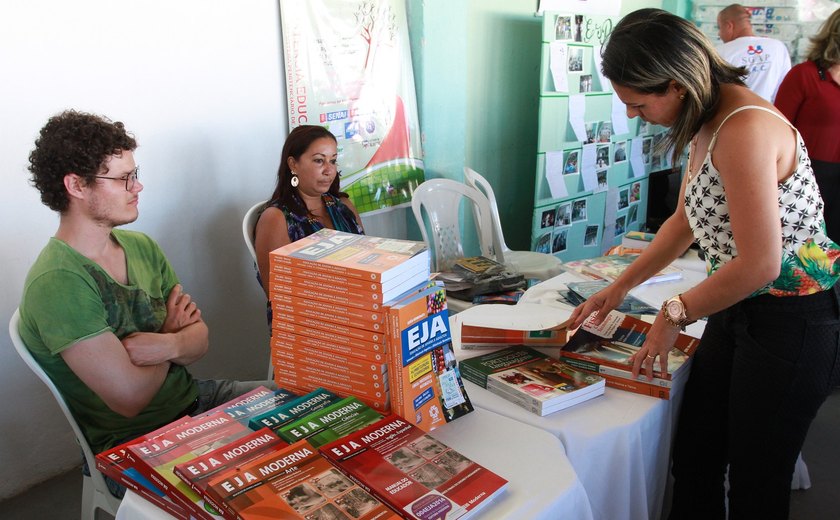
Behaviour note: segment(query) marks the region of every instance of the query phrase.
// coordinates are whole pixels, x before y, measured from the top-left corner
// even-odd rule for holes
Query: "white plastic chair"
[[[433,179],[424,182],[415,189],[412,199],[412,209],[425,243],[432,249],[433,259],[433,271],[448,271],[455,260],[464,257],[460,212],[461,203],[465,199],[470,203],[476,223],[476,227],[481,255],[504,264],[504,257],[501,247],[495,239],[492,229],[492,220],[491,211],[487,198],[474,188],[450,179]],[[424,209],[428,220],[424,219],[423,214]]]
[[[254,265],[254,269],[257,270],[257,260],[255,248],[255,230],[257,222],[262,212],[266,206],[267,202],[259,202],[252,206],[246,213],[243,219],[242,226],[243,237],[247,248],[251,255]],[[270,358],[268,373],[268,379],[273,381],[274,372],[273,363]],[[263,281],[263,283],[268,283],[268,281]]]
[[[255,264],[257,263],[255,247],[254,245],[255,239],[255,228],[260,215],[266,206],[266,202],[260,202],[251,207],[246,213],[243,219],[242,226],[242,231],[245,242]]]
[[[102,475],[96,468],[95,457],[79,426],[58,389],[25,345],[18,331],[20,319],[19,311],[15,310],[9,324],[9,332],[14,346],[18,354],[39,379],[48,387],[71,426],[77,441],[82,450],[90,472],[90,476],[83,476],[83,489],[81,518],[85,520],[94,520],[96,516],[96,510],[101,509],[115,517],[121,501],[110,493]]]
[[[470,168],[464,166],[465,183],[483,193],[488,200],[492,216],[492,228],[497,241],[500,245],[504,258],[504,262],[510,269],[520,273],[530,279],[546,280],[562,273],[562,262],[555,256],[548,254],[530,251],[513,251],[505,243],[497,204],[493,188],[485,178]]]

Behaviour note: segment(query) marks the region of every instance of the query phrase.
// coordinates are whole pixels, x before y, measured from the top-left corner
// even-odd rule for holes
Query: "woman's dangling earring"
[[[292,176],[290,180],[290,183],[292,187],[297,187],[299,183],[299,180],[295,172],[291,172],[292,174]]]
[[[680,94],[679,98],[680,100],[684,100],[685,98],[685,94]]]

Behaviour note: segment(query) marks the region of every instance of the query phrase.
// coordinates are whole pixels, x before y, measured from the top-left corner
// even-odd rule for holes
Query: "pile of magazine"
[[[444,282],[448,296],[461,300],[471,301],[477,296],[514,291],[525,288],[527,284],[524,275],[509,270],[502,264],[482,256],[457,259],[450,270],[439,273],[436,279]]]

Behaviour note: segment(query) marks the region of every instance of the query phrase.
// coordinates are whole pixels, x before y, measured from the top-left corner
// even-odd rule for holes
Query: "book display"
[[[455,518],[489,500],[505,484],[503,479],[430,438],[399,415],[384,416],[353,397],[341,399],[324,388],[275,407],[249,419],[250,428],[235,418],[242,407],[264,402],[265,397],[279,394],[260,388],[196,417],[183,417],[154,431],[97,455],[97,468],[161,509],[180,519],[352,518],[357,519],[416,518],[402,508],[392,510],[369,494],[377,486],[381,468],[372,467],[370,474],[349,478],[340,467],[318,453],[318,447],[351,445],[381,437],[383,431],[401,434],[396,447],[423,457],[429,465],[424,469],[412,467],[409,476],[436,496],[444,496],[448,506],[439,505],[442,512],[451,511],[445,518]],[[476,493],[467,504],[464,500],[468,493]],[[393,462],[379,461],[393,469]],[[359,487],[351,480],[360,478]]]
[[[484,388],[532,412],[542,416],[552,413],[596,397],[603,394],[605,385],[604,378],[596,374],[579,370],[567,363],[553,359],[528,347],[521,346],[508,348],[461,361],[460,365],[465,378]]]
[[[270,252],[271,277],[269,281],[269,296],[273,314],[271,347],[276,383],[302,394],[322,387],[344,397],[354,396],[370,407],[382,413],[390,410],[388,390],[389,386],[386,345],[385,305],[429,281],[430,272],[429,251],[421,242],[380,238],[325,229]]]
[[[391,415],[366,428],[320,448],[322,455],[329,460],[343,473],[372,495],[387,504],[404,518],[421,520],[434,519],[451,520],[470,517],[506,487],[506,480],[428,435],[399,416]]]
[[[425,431],[429,431],[474,410],[465,390],[454,358],[445,289],[437,282],[386,307],[388,318],[388,347],[391,410]]]
[[[604,377],[607,386],[621,389],[665,399],[670,399],[670,390],[676,379],[683,377],[688,373],[691,356],[699,343],[698,339],[683,334],[679,335],[668,357],[667,371],[662,371],[657,358],[651,375],[643,367],[638,378],[632,378],[630,358],[641,348],[652,324],[613,310],[600,326],[594,326],[589,318],[571,337],[568,342],[560,351],[560,359],[577,368]],[[654,379],[649,381],[648,374]]]

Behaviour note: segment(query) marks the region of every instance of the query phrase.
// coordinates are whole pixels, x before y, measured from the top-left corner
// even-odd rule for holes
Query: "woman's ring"
[[[651,355],[649,354],[645,357],[648,359],[654,360],[656,357],[655,355]]]

